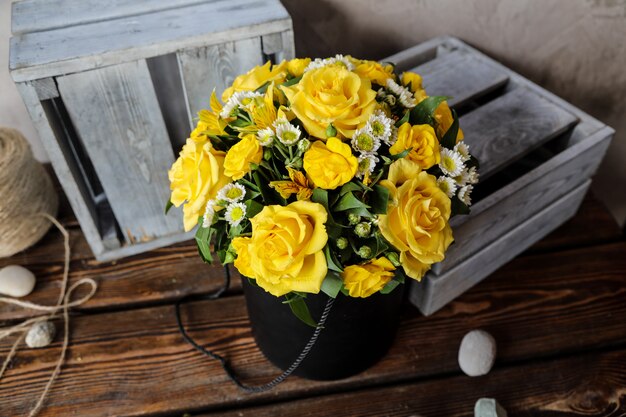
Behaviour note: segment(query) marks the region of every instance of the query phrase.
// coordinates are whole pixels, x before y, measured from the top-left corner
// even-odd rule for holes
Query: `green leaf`
[[[393,280],[389,281],[380,291],[381,294],[388,294],[394,290],[399,284],[400,286],[400,282],[395,280]]]
[[[458,134],[459,128],[459,123],[456,111],[452,109],[453,122],[442,138],[441,143],[442,146],[449,149],[453,149],[456,144],[456,139]]]
[[[451,97],[443,96],[432,96],[423,100],[411,110],[410,117],[409,119],[411,124],[433,124],[434,120],[433,116],[434,112],[441,103],[449,99]]]
[[[246,201],[245,200],[246,210],[246,215],[248,218],[252,218],[262,210],[264,206],[261,204],[251,199]]]
[[[356,197],[354,195],[352,192],[348,192],[341,197],[335,205],[334,208],[337,211],[344,211],[349,209],[360,208],[365,208],[367,209],[371,207],[365,204]]]
[[[321,290],[331,298],[335,298],[341,290],[343,283],[339,275],[333,272],[329,272],[326,277],[322,283]]]
[[[291,86],[296,84],[301,80],[302,76],[298,76],[300,77],[295,77],[281,84],[283,86],[287,86],[285,87]]]
[[[309,326],[316,328],[317,324],[313,319],[308,308],[304,299],[298,295],[294,297],[289,299],[289,306],[294,315],[301,321]]]
[[[261,86],[254,91],[260,93],[262,94],[265,94],[269,85],[270,85],[270,81],[267,81]]]
[[[233,121],[229,122],[229,125],[233,127],[240,128],[246,127],[251,125],[250,121],[240,118],[238,118]]]
[[[341,187],[339,194],[339,196],[343,196],[345,194],[349,192],[358,191],[362,191],[363,187],[357,183],[353,182],[349,182],[347,183]]]
[[[394,154],[390,155],[391,159],[394,160],[398,160],[403,158],[407,156],[408,154],[413,148],[409,148],[397,154]]]
[[[206,228],[199,226],[196,232],[195,237],[200,257],[206,263],[213,263],[213,257],[211,253],[210,242],[212,236],[215,230],[212,227]]]
[[[387,213],[389,194],[389,190],[385,187],[377,184],[372,187],[374,191],[370,198],[370,203],[372,210],[375,214],[385,214]]]
[[[329,124],[326,130],[326,137],[335,137],[337,133],[337,131],[333,124]]]
[[[402,118],[400,119],[395,123],[395,127],[399,127],[405,123],[409,121],[410,117],[410,112],[411,111],[407,110]]]
[[[171,200],[168,200],[165,206],[164,213],[166,215],[167,215],[169,211],[173,206],[173,202],[172,204]]]
[[[324,252],[326,259],[328,269],[332,271],[339,272],[343,272],[343,268],[342,268],[340,263],[337,259],[335,254],[331,251],[330,247],[331,246],[327,244],[324,248]]]
[[[369,218],[367,219],[374,217],[372,213],[370,211],[363,207],[357,207],[359,208],[355,208],[346,210],[346,212],[349,216],[349,214],[354,214],[359,216]]]

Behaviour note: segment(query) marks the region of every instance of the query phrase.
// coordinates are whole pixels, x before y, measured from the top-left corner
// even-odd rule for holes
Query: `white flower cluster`
[[[409,89],[398,84],[393,79],[389,78],[386,82],[387,89],[391,91],[397,98],[401,105],[406,108],[411,108],[415,107],[417,103],[413,94]]]
[[[263,147],[271,146],[276,138],[282,143],[289,146],[297,144],[302,135],[300,127],[292,125],[285,117],[274,120],[272,127],[268,127],[257,132],[257,139]]]
[[[236,183],[229,183],[220,189],[217,194],[216,198],[208,201],[204,213],[202,227],[207,228],[212,225],[215,214],[215,207],[226,207],[225,218],[232,227],[239,225],[246,217],[246,205],[242,202],[247,191],[243,185]]]
[[[444,175],[438,178],[437,182],[440,188],[451,198],[455,195],[459,198],[459,200],[468,206],[471,205],[471,194],[474,186],[478,181],[479,176],[476,167],[473,166],[469,168],[464,164],[470,159],[469,148],[465,143],[459,141],[452,150],[444,148],[441,151],[441,159],[439,167]]]
[[[220,113],[220,117],[224,119],[230,117],[234,110],[241,107],[248,109],[253,100],[258,97],[262,97],[264,95],[262,93],[250,91],[242,91],[233,93],[229,99],[225,103]]]
[[[354,66],[344,55],[338,54],[334,57],[324,59],[318,58],[310,62],[304,70],[306,72],[311,70],[320,68],[338,63],[340,63],[346,67],[350,71],[354,70]]]
[[[351,140],[352,148],[359,153],[359,167],[357,173],[357,178],[362,178],[367,173],[371,174],[379,160],[376,155],[382,143],[391,146],[397,136],[396,128],[392,119],[388,117],[380,110],[376,110],[370,117],[364,127],[356,130]]]

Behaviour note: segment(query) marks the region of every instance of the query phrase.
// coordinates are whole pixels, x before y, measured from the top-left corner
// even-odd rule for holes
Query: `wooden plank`
[[[421,75],[423,80],[423,86],[430,95],[440,95],[452,97],[449,101],[450,106],[457,106],[490,92],[507,83],[509,77],[505,72],[491,65],[478,56],[461,49],[446,54],[442,54],[434,59],[429,61],[410,70]]]
[[[550,254],[533,255],[514,261],[432,317],[424,317],[409,307],[394,346],[382,361],[364,373],[342,381],[320,382],[289,378],[271,392],[251,395],[243,393],[228,380],[218,363],[201,355],[182,340],[176,326],[172,306],[73,317],[72,342],[67,362],[59,378],[53,386],[41,416],[69,415],[76,409],[85,417],[102,415],[102,409],[109,415],[141,415],[192,412],[237,406],[265,401],[317,395],[335,390],[361,388],[435,375],[459,373],[457,362],[458,344],[468,329],[484,328],[499,341],[498,367],[529,358],[549,357],[557,353],[572,353],[626,341],[626,245],[621,243]],[[252,340],[243,297],[236,296],[219,300],[194,302],[183,306],[184,320],[191,334],[202,344],[225,356],[247,383],[265,383],[280,372],[264,359]],[[8,415],[23,415],[40,391],[57,358],[60,341],[47,348],[21,351],[4,377],[0,408]],[[0,344],[0,357],[10,348],[10,340]]]
[[[33,80],[30,84],[35,88],[38,97],[41,101],[50,99],[58,97],[59,95],[55,82],[53,78],[43,78],[45,79]]]
[[[467,290],[529,247],[574,215],[591,182],[589,180],[532,217],[516,226],[493,242],[483,242],[484,248],[465,261],[458,264],[450,270],[439,275],[430,272],[418,283],[412,281],[409,293],[409,298],[414,305],[418,307],[423,314],[430,315]]]
[[[485,209],[473,211],[467,216],[460,216],[461,223],[453,222],[455,244],[448,249],[445,260],[433,271],[438,275],[451,269],[515,227],[527,219],[538,213],[550,204],[562,197],[595,173],[610,142],[610,138],[606,137],[601,142],[578,148],[579,154],[571,155],[569,159],[558,165],[551,160],[547,164],[552,165],[541,170],[544,171],[549,168],[549,175],[544,175],[539,172],[533,171],[525,175],[531,177],[525,187],[517,189],[501,200]]]
[[[231,85],[235,77],[246,72],[256,65],[263,64],[263,52],[260,37],[252,38],[194,49],[189,49],[181,51],[177,54],[187,100],[191,124],[195,125],[197,118],[197,114],[200,110],[209,108],[210,97],[214,87],[219,98],[225,89]]]
[[[275,54],[283,50],[282,37],[282,33],[276,33],[265,35],[261,37],[262,46],[263,54],[268,55]]]
[[[495,369],[487,377],[470,379],[464,376],[460,376],[346,393],[333,394],[314,398],[224,412],[203,414],[197,417],[206,417],[217,415],[224,417],[245,417],[302,416],[305,409],[307,414],[319,417],[334,417],[340,415],[363,416],[428,416],[465,417],[472,414],[476,402],[480,397],[496,398],[507,411],[509,416],[525,416],[552,417],[557,415],[602,417],[626,414],[626,405],[622,400],[626,387],[626,350],[618,350],[595,354],[588,354],[567,358]]]
[[[91,248],[96,255],[104,251],[104,247],[101,241],[93,204],[90,204],[89,193],[83,181],[78,168],[74,162],[66,145],[58,139],[56,135],[61,135],[60,129],[54,121],[48,117],[40,101],[35,88],[29,83],[17,83],[16,87],[20,93],[46,152],[51,161],[54,161],[54,170],[64,189],[74,213],[80,222],[84,233],[88,238]]]
[[[167,171],[175,159],[147,66],[144,60],[56,78],[59,89],[73,123],[76,127],[97,173],[127,243],[144,242],[182,232],[182,214],[177,211],[166,217],[163,212],[164,203],[169,199],[169,185]]]
[[[227,42],[258,37],[262,35],[291,29],[291,21],[287,12],[278,0],[238,0],[225,3],[221,1],[198,4],[190,8],[178,8],[137,16],[132,16],[89,24],[87,31],[84,25],[66,27],[53,30],[17,35],[11,39],[10,66],[12,77],[16,82],[76,72],[175,52],[182,48],[195,48]]]
[[[289,30],[283,31],[281,36],[282,38],[282,42],[283,50],[276,52],[276,62],[280,62],[284,60],[290,60],[295,58],[295,49],[294,34],[292,29],[290,26]]]
[[[570,129],[577,123],[578,119],[570,113],[562,109],[525,87],[519,87],[508,93],[461,117],[460,124],[466,134],[465,141],[469,146],[473,155],[481,162],[480,170],[482,182],[491,175],[545,143]]]
[[[432,38],[424,42],[418,44],[410,48],[400,51],[395,54],[381,60],[381,61],[394,63],[398,72],[408,71],[433,59],[445,53],[450,51],[448,44],[450,37],[444,36]]]
[[[124,17],[156,12],[169,9],[196,5],[200,3],[208,2],[208,0],[143,0],[139,2],[135,0],[116,0],[105,2],[94,0],[22,0],[12,3],[12,16],[11,25],[13,35],[28,32],[35,32],[114,19]]]

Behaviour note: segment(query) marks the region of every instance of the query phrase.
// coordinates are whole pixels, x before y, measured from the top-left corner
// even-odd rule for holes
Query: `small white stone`
[[[7,295],[13,297],[23,297],[31,293],[35,285],[36,281],[35,275],[30,270],[18,265],[10,265],[0,269],[0,294]]]
[[[480,330],[473,330],[466,334],[463,339],[460,346],[458,358],[460,368],[469,376],[479,376],[487,374],[491,369],[495,360],[496,352],[496,343],[493,337],[487,332]]]
[[[508,417],[506,410],[504,410],[496,400],[491,398],[482,398],[477,401],[475,405],[474,416],[477,417]]]
[[[35,323],[29,330],[26,336],[25,343],[31,348],[39,348],[47,346],[52,342],[56,333],[56,329],[53,323],[48,321],[44,321]]]

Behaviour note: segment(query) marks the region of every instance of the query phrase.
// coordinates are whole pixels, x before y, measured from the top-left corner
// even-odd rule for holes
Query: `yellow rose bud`
[[[432,264],[443,260],[448,247],[453,240],[452,231],[449,224],[451,202],[444,192],[438,187],[436,178],[425,171],[421,171],[419,164],[404,158],[390,164],[388,179],[379,182],[390,191],[387,215],[379,215],[379,227],[383,235],[400,253],[400,261],[407,275],[419,281],[430,268]]]
[[[401,76],[402,85],[409,86],[415,97],[417,103],[428,97],[425,91],[422,86],[422,78],[419,74],[411,72],[404,72]]]
[[[256,136],[252,134],[247,134],[236,144],[229,150],[224,159],[224,174],[230,177],[234,180],[240,179],[250,171],[250,163],[260,164],[263,156],[263,149],[256,138]]]
[[[358,159],[352,153],[350,146],[344,143],[339,139],[335,137],[327,138],[326,143],[319,141],[314,142],[309,149],[305,152],[303,160],[304,164],[304,169],[315,186],[325,189],[334,189],[348,182],[355,176],[358,166]]]
[[[369,79],[361,77],[340,65],[331,65],[308,71],[303,76],[299,83],[289,87],[281,87],[290,103],[290,108],[302,123],[307,132],[312,136],[322,139],[326,139],[326,129],[331,123],[344,138],[352,137],[356,129],[364,126],[376,107],[376,93],[371,88],[371,83]]]
[[[379,291],[389,282],[393,279],[395,267],[388,259],[382,257],[370,261],[361,265],[352,265],[345,267],[342,276],[345,288],[348,290],[350,296],[357,297],[366,298]]]
[[[222,97],[222,101],[226,102],[233,93],[240,91],[253,91],[264,85],[265,83],[273,81],[277,84],[284,82],[286,77],[286,60],[280,63],[272,66],[270,60],[263,65],[254,67],[246,73],[235,78],[232,85],[223,92]]]
[[[363,78],[367,78],[379,85],[385,86],[388,78],[393,78],[393,66],[388,64],[383,65],[378,62],[374,61],[362,61],[357,65],[355,67],[354,72]]]
[[[323,249],[328,241],[328,237],[325,226],[328,214],[322,205],[307,201],[297,201],[286,206],[273,205],[264,207],[262,211],[251,219],[252,227],[252,237],[237,237],[231,242],[237,254],[234,265],[242,275],[255,279],[258,285],[274,296],[281,296],[292,291],[319,293],[322,283],[327,273],[327,264]]]
[[[452,113],[447,103],[448,102],[443,101],[437,108],[434,113],[434,117],[437,122],[437,132],[442,138],[453,123],[453,118]],[[456,142],[463,140],[464,136],[463,131],[459,128],[457,135]]]
[[[433,128],[429,124],[411,126],[409,123],[404,123],[398,130],[397,140],[389,150],[392,155],[398,154],[410,148],[412,149],[407,156],[408,159],[417,163],[424,170],[430,168],[440,162],[440,151],[438,139]]]
[[[178,158],[174,163],[168,173],[170,184],[171,194],[170,201],[177,207],[184,203],[183,210],[184,230],[188,231],[193,228],[204,211],[207,201],[215,197],[218,191],[230,181],[225,175],[223,166],[225,156],[225,152],[215,150],[209,141],[199,142],[188,138],[182,149]]]
[[[290,74],[295,77],[298,77],[304,74],[304,69],[310,64],[311,60],[310,58],[295,58],[287,62],[287,69]]]

